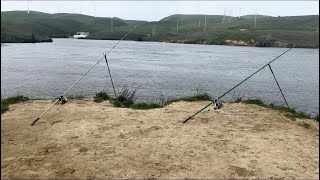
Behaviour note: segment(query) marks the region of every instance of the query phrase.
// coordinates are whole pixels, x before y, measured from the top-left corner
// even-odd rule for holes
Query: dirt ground
[[[221,110],[208,112],[204,111],[185,124],[181,124],[183,120],[207,104],[209,102],[176,102],[164,108],[148,110],[136,110],[125,108],[115,108],[108,102],[96,103],[91,100],[71,100],[63,105],[57,104],[33,126],[29,125],[51,104],[51,100],[34,100],[12,105],[9,111],[1,115],[1,179],[23,178],[28,179],[99,179],[120,178],[179,179],[188,178],[221,179],[237,178],[260,179],[270,178],[275,179],[319,179],[319,123],[312,120],[299,120],[293,121],[286,117],[281,112],[257,106],[239,103],[225,104]],[[308,123],[310,128],[303,127],[303,122]]]

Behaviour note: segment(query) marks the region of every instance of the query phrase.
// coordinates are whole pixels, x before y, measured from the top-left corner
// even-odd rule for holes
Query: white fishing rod
[[[59,98],[52,104],[39,116],[38,117],[31,125],[32,126],[46,113],[49,109],[59,101],[61,101],[63,105],[64,101],[63,103],[64,99],[63,96],[70,90],[86,76],[100,61],[116,47],[129,33],[135,29],[138,25],[135,26],[120,39],[109,51],[103,55],[101,59],[94,64],[82,77],[68,88],[60,97],[61,98]]]

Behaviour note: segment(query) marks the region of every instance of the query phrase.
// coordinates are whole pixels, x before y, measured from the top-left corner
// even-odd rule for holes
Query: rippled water
[[[285,48],[263,48],[208,45],[195,45],[148,42],[121,41],[107,56],[116,89],[119,91],[127,85],[130,89],[137,89],[139,101],[158,101],[163,98],[167,99],[193,95],[199,91],[208,92],[213,96],[218,97],[271,60],[286,50]],[[20,94],[33,98],[56,98],[64,92],[101,58],[103,52],[107,52],[118,41],[100,40],[54,39],[53,43],[17,44],[1,44],[1,98]],[[293,49],[273,63],[271,65],[289,104],[297,109],[314,114],[319,114],[319,49]],[[269,69],[267,67],[261,71],[221,100],[228,100],[240,96],[262,99],[268,103],[283,104],[285,103]],[[112,88],[105,61],[103,59],[82,81],[69,91],[68,95],[79,95],[91,97],[102,90],[106,90],[112,95]]]

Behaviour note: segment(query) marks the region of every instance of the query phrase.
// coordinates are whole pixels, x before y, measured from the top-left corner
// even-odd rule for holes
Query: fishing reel
[[[213,107],[215,110],[220,109],[221,109],[223,105],[222,104],[222,103],[217,100],[219,99],[215,99],[213,102]],[[212,108],[208,109],[208,112],[212,110],[210,109]]]
[[[217,109],[221,109],[222,105],[222,103],[217,100],[219,99],[215,99],[213,102],[215,111]]]
[[[66,103],[67,102],[67,98],[66,98],[62,96],[58,98],[62,105]]]

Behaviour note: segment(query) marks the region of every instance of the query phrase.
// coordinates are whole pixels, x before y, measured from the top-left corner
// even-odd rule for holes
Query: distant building
[[[84,38],[89,35],[89,32],[77,32],[76,35],[73,35],[74,38]]]
[[[239,32],[243,32],[249,30],[247,29],[239,29]]]

